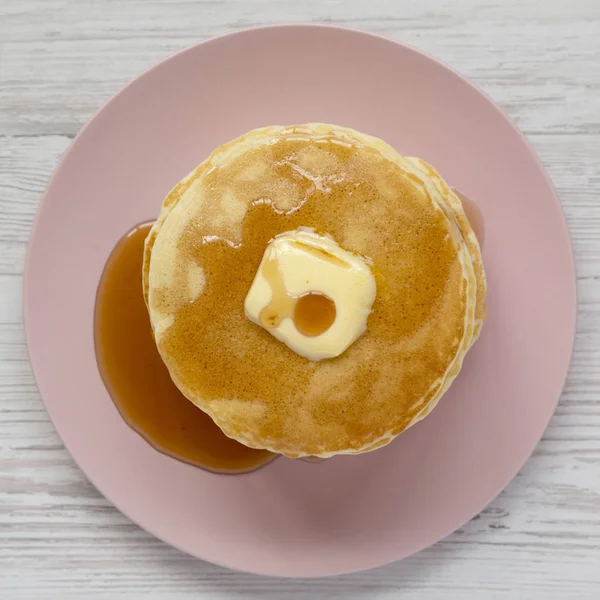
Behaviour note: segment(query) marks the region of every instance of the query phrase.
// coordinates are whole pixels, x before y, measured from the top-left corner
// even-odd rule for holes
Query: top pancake
[[[146,243],[144,263],[144,291],[158,349],[177,386],[195,404],[210,415],[226,434],[249,446],[267,449],[294,457],[364,452],[384,445],[430,410],[455,378],[466,352],[478,334],[484,314],[485,282],[479,246],[457,198],[437,173],[423,161],[404,158],[382,141],[348,129],[322,124],[311,124],[295,127],[270,127],[253,131],[218,149],[170,192]],[[371,260],[378,292],[365,334],[337,358],[316,363],[299,356],[244,316],[244,300],[270,238],[303,225],[332,236],[342,247]]]

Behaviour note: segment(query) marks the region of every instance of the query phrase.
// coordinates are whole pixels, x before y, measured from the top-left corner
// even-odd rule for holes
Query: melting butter
[[[245,301],[245,313],[248,318],[265,329],[295,352],[311,360],[319,360],[338,356],[364,333],[376,292],[375,280],[368,264],[363,258],[343,249],[331,238],[317,234],[309,228],[302,228],[281,234],[269,243]]]

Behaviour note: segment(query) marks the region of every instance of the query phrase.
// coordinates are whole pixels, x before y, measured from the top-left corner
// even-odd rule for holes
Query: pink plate
[[[40,207],[30,245],[25,277],[25,314],[31,362],[48,411],[67,448],[94,485],[125,514],[159,538],[199,558],[244,571],[283,576],[317,576],[357,571],[405,557],[441,539],[484,508],[517,473],[542,435],[561,393],[571,355],[576,313],[574,268],[567,228],[554,190],[536,155],[519,132],[487,97],[442,64],[398,43],[372,35],[332,27],[284,26],[245,31],[204,42],[164,61],[131,83],[102,108],[74,141],[55,174]],[[92,323],[96,287],[106,259],[118,239],[135,224],[155,217],[168,190],[217,146],[255,127],[311,121],[334,122],[383,138],[403,154],[421,157],[435,165],[449,182],[478,203],[485,217],[485,260],[489,281],[489,318],[457,381],[432,415],[380,451],[356,457],[340,457],[318,464],[282,459],[253,474],[234,477],[214,475],[172,459],[152,449],[123,422],[104,388],[95,363]]]

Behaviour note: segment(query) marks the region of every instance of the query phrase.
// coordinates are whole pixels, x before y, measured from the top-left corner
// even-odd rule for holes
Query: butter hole
[[[334,322],[336,317],[336,309],[335,304],[332,299],[322,293],[310,292],[299,297],[296,302],[294,312],[294,319],[295,325],[299,332],[307,336],[316,336],[320,335],[329,329]]]

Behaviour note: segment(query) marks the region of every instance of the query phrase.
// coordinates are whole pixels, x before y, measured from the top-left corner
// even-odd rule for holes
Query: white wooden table
[[[372,0],[177,0],[0,0],[0,598],[4,600],[71,598],[179,599],[184,598],[293,600],[338,598],[346,600],[396,598],[600,598],[600,0],[548,0],[538,3],[515,0],[423,0],[419,2]],[[570,376],[556,414],[534,456],[504,493],[465,527],[419,555],[384,568],[347,577],[309,581],[274,580],[238,574],[203,563],[170,548],[138,528],[103,499],[73,463],[49,421],[31,376],[22,329],[21,292],[24,253],[36,207],[53,169],[75,134],[92,113],[126,82],[166,55],[213,35],[252,25],[285,21],[332,22],[389,35],[412,44],[444,60],[480,86],[506,110],[538,150],[560,194],[572,232],[578,266],[580,300],[579,330]]]

